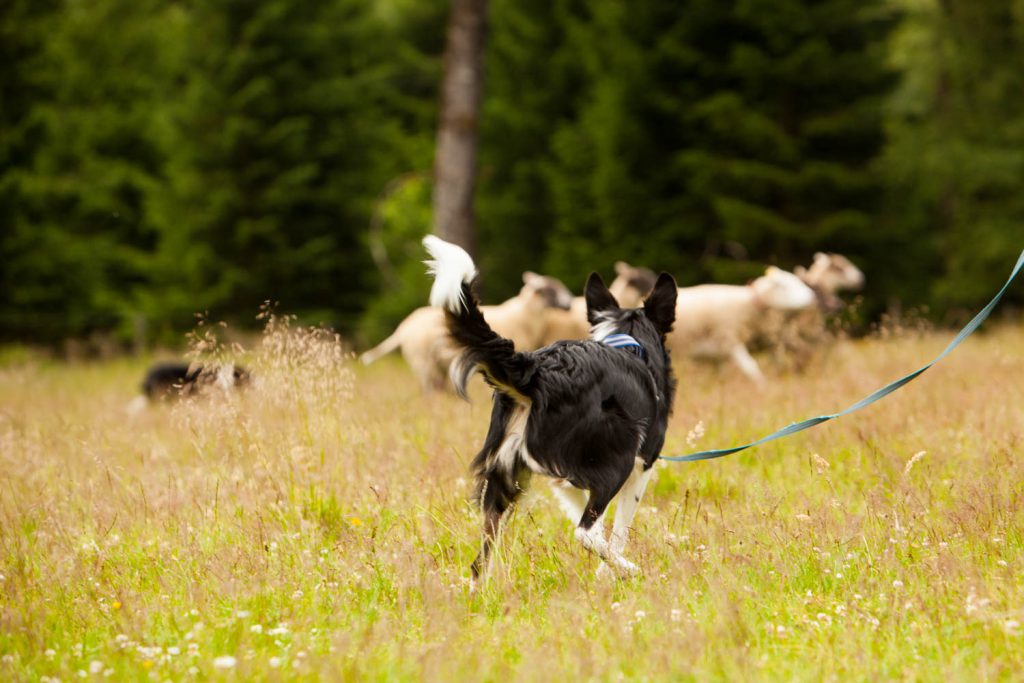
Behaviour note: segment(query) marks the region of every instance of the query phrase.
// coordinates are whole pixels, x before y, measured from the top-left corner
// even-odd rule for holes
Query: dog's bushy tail
[[[480,370],[488,382],[498,390],[516,396],[524,395],[531,374],[532,362],[527,354],[517,353],[511,340],[502,337],[492,330],[484,318],[472,286],[478,274],[471,258],[462,248],[431,235],[424,238],[423,243],[432,259],[426,262],[429,271],[435,278],[430,297],[431,305],[444,307],[449,335],[461,349],[461,354],[452,366],[450,372],[453,383],[460,396],[466,398],[466,383],[475,370]]]

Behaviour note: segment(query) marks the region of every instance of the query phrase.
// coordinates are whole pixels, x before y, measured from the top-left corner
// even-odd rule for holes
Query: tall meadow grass
[[[480,520],[471,503],[467,467],[486,430],[490,399],[479,383],[469,404],[448,395],[424,397],[399,358],[359,368],[337,337],[265,310],[266,331],[250,348],[222,344],[217,325],[201,326],[191,341],[193,356],[208,363],[240,362],[253,372],[248,388],[152,406],[136,416],[127,411],[147,364],[144,359],[73,365],[16,353],[0,370],[0,677],[6,680],[200,680],[224,678],[282,680],[549,680],[558,675],[583,680],[1014,680],[1024,667],[1024,329],[1009,324],[979,335],[914,383],[876,406],[794,437],[721,460],[687,465],[660,464],[639,512],[627,554],[644,572],[634,581],[596,578],[597,561],[578,545],[541,479],[515,511],[503,534],[493,576],[483,591],[470,593],[467,568],[477,550]],[[799,418],[837,410],[928,360],[949,340],[946,333],[915,332],[836,344],[803,375],[777,375],[761,393],[730,371],[683,364],[666,453],[742,443]]]

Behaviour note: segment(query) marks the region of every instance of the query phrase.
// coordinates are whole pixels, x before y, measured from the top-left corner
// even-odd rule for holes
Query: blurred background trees
[[[487,274],[485,298],[495,302],[516,292],[523,269],[545,270],[577,289],[592,268],[608,273],[617,258],[670,271],[682,282],[742,282],[770,263],[792,268],[822,249],[846,253],[869,275],[864,303],[870,315],[896,304],[927,305],[941,318],[975,306],[996,288],[1024,240],[1024,0],[489,0],[475,205],[478,261]],[[448,0],[271,0],[257,4],[238,0],[9,0],[0,10],[0,339],[48,343],[99,332],[127,340],[174,341],[190,326],[193,311],[248,324],[264,299],[279,301],[283,310],[373,341],[426,297],[418,239],[430,229],[432,180]]]

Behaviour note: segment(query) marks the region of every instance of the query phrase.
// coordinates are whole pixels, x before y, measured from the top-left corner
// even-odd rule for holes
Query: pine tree
[[[174,77],[173,52],[165,49],[174,36],[176,13],[157,0],[100,0],[86,7],[76,3],[62,3],[39,24],[28,23],[28,35],[40,41],[32,57],[17,64],[16,75],[32,82],[31,98],[20,104],[20,146],[4,183],[14,204],[4,242],[7,288],[14,300],[5,307],[5,326],[23,339],[49,341],[117,328],[128,335],[137,307],[138,290],[145,285],[154,242],[154,227],[148,215],[147,202],[158,189],[166,160],[163,136],[166,130],[158,114]]]
[[[481,251],[479,261],[487,277],[483,287],[491,300],[501,300],[514,294],[522,285],[521,272],[539,268],[549,247],[548,238],[555,220],[554,200],[546,174],[554,161],[553,138],[559,122],[574,117],[582,69],[577,55],[567,44],[567,29],[577,11],[572,0],[528,0],[524,2],[491,0],[492,31],[489,36],[486,61],[487,75],[481,134],[481,169],[477,205]],[[567,283],[579,292],[583,280]]]
[[[392,95],[393,62],[388,59],[390,46],[381,24],[366,3],[356,0],[304,3],[279,0],[256,4],[235,0],[214,0],[196,5],[191,16],[190,77],[179,113],[181,136],[173,193],[162,210],[163,297],[161,308],[172,312],[178,324],[192,311],[210,309],[213,314],[255,312],[263,299],[277,299],[285,310],[350,329],[373,284],[369,254],[364,241],[374,199],[400,166],[396,146],[405,139]]]
[[[25,175],[31,169],[35,146],[42,132],[41,126],[31,117],[35,102],[47,94],[45,84],[39,74],[45,51],[45,37],[49,34],[58,1],[38,2],[34,0],[20,0],[4,3],[0,8],[0,82],[0,341],[14,340],[32,318],[33,294],[22,289],[25,284],[34,285],[34,278],[26,278],[25,261],[32,251],[34,239],[26,220],[24,208]]]
[[[918,279],[924,285],[905,293],[912,302],[934,301],[957,308],[962,315],[984,301],[996,289],[1024,243],[1024,195],[1020,190],[1024,165],[1024,75],[1018,65],[1024,50],[1024,18],[1019,1],[1003,0],[980,3],[963,0],[930,0],[900,3],[907,17],[894,39],[892,52],[905,77],[891,104],[890,137],[884,168],[893,188],[890,211],[900,230],[916,238],[905,252],[912,258],[928,257],[929,277]]]
[[[883,141],[879,104],[893,82],[882,49],[891,21],[879,2],[784,0],[780,2],[697,0],[692,2],[590,3],[590,14],[569,33],[587,69],[584,103],[577,119],[561,126],[555,139],[557,164],[551,177],[557,216],[549,263],[554,271],[582,273],[587,268],[625,257],[674,271],[682,282],[740,280],[755,274],[766,260],[790,266],[823,247],[862,256],[869,240],[867,231],[879,214],[882,188],[871,168]]]

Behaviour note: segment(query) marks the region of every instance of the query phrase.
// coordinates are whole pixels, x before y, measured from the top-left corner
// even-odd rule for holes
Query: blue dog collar
[[[633,337],[627,334],[621,333],[609,335],[602,340],[604,344],[614,348],[627,349],[636,349],[638,354],[642,359],[646,357],[645,348]]]

